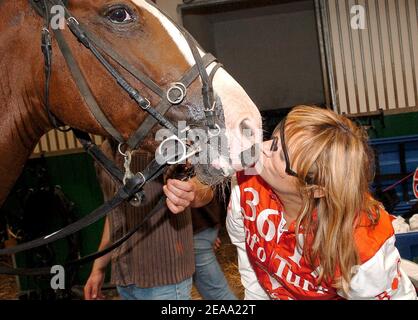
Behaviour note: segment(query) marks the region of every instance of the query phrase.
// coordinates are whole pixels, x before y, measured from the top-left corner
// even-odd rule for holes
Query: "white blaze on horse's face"
[[[262,125],[261,116],[258,109],[244,90],[233,77],[222,68],[217,71],[213,81],[213,85],[215,92],[221,99],[225,118],[226,134],[228,140],[229,150],[229,154],[232,164],[233,170],[242,170],[241,155],[242,151],[249,149],[255,144],[260,144],[262,141]],[[187,42],[183,35],[174,23],[152,5],[143,0],[131,0],[134,4],[146,10],[158,19],[176,44],[191,67],[195,64],[195,60]],[[225,160],[221,163],[211,163],[215,166],[225,166]],[[214,65],[214,63],[207,68],[209,74]],[[201,52],[202,57],[205,53]]]

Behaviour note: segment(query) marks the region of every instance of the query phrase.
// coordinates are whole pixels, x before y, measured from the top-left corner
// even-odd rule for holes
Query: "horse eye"
[[[134,20],[131,14],[124,8],[119,8],[121,7],[110,10],[107,14],[108,18],[114,23],[118,24],[122,24],[131,22]]]

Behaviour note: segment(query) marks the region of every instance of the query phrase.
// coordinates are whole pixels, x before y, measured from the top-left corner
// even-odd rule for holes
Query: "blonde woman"
[[[227,226],[232,242],[238,247],[240,272],[247,299],[416,299],[416,292],[411,282],[400,267],[400,256],[394,244],[395,238],[390,216],[378,202],[369,195],[369,185],[373,177],[373,159],[369,151],[366,134],[350,120],[331,111],[313,107],[301,106],[293,109],[274,131],[272,139],[263,143],[260,161],[255,165],[259,175],[248,175],[244,172],[237,173],[234,179]]]

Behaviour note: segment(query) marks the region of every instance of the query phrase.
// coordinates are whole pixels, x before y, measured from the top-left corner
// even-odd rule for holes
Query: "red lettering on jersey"
[[[393,280],[392,284],[391,288],[392,286],[392,290],[397,290],[399,285],[399,281],[398,277],[395,277]]]
[[[375,297],[378,298],[380,300],[391,300],[391,296],[386,292],[388,291],[385,291],[380,294]]]

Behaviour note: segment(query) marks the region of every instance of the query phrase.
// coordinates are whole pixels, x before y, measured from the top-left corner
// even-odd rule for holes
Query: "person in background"
[[[184,181],[169,179],[164,187],[167,197],[167,205],[159,210],[144,226],[119,248],[95,261],[90,275],[84,288],[85,299],[90,300],[103,299],[101,290],[105,277],[105,270],[111,261],[111,282],[116,284],[120,298],[128,300],[187,300],[191,298],[192,279],[195,269],[193,249],[193,233],[190,207],[202,207],[212,200],[213,194],[210,188],[201,184],[195,179]],[[163,195],[164,179],[161,177],[145,185],[145,203],[139,208],[133,207],[126,202],[109,214],[106,220],[99,250],[103,249],[109,244],[119,238],[140,222],[149,211],[156,205]],[[103,169],[97,167],[98,178],[106,200],[110,199],[118,187]],[[137,152],[132,157],[131,169],[135,172],[141,171],[153,159],[153,155]],[[123,169],[123,157],[118,154],[116,146],[107,139],[102,147],[103,152]],[[179,192],[184,195],[183,199],[179,199],[174,195]],[[182,213],[177,216],[171,212]]]
[[[191,209],[194,235],[193,238],[194,244],[195,266],[196,271],[193,277],[194,283],[201,296],[206,300],[237,300],[237,298],[231,290],[216,257],[215,248],[220,247],[219,230],[224,223],[226,216],[226,208],[222,204],[216,193],[211,202],[204,207]]]

